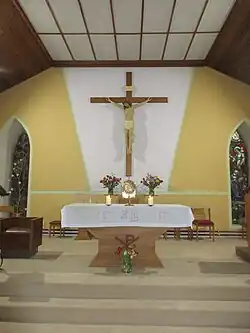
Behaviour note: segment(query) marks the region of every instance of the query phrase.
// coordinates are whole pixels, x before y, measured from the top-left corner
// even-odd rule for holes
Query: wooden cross
[[[147,97],[133,97],[132,94],[132,72],[126,72],[126,96],[124,97],[91,97],[90,100],[91,103],[109,103],[111,102],[107,99],[109,98],[112,102],[117,103],[125,103],[125,102],[133,104],[136,103],[140,103],[144,102],[149,98]],[[128,177],[132,176],[132,152],[128,152],[126,149],[126,176]],[[168,98],[166,97],[152,97],[148,103],[168,103]]]

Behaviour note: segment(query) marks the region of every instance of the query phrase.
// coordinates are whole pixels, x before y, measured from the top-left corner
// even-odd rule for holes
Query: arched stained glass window
[[[230,161],[230,167],[231,189],[232,215],[233,224],[241,224],[244,220],[244,197],[245,191],[248,186],[248,152],[245,144],[239,132],[236,130],[231,139],[229,155]]]
[[[14,207],[15,213],[22,215],[26,215],[28,196],[29,169],[30,155],[30,145],[28,136],[26,132],[22,132],[19,137],[16,144],[13,154],[12,170],[9,182],[10,182],[10,192],[11,190],[10,199],[10,204]]]

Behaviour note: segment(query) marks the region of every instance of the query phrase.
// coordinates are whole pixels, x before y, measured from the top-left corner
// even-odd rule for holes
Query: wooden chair
[[[204,209],[206,208],[192,208],[192,210],[194,217],[193,226],[195,227],[192,233],[192,239],[194,230],[196,233],[196,241],[198,241],[199,237],[199,228],[204,228],[208,227],[209,229],[209,237],[211,240],[211,237],[214,243],[215,239],[215,227],[214,223],[211,219],[211,210],[210,208]]]
[[[181,240],[181,231],[183,231],[184,230],[187,234],[187,239],[190,240],[192,239],[192,228],[190,227],[186,228],[171,228],[167,229],[165,233],[164,232],[163,237],[166,241],[168,237],[168,231],[173,230],[174,235],[174,239],[177,240]]]
[[[51,235],[55,236],[55,232],[58,228],[59,232],[59,237],[64,236],[65,232],[65,231],[61,226],[61,221],[57,220],[53,221],[52,220],[49,224],[49,237],[51,237]]]
[[[2,219],[0,223],[0,227],[1,249],[3,258],[28,258],[34,256],[37,252],[39,247],[42,243],[42,239],[43,217],[9,217],[11,218]]]

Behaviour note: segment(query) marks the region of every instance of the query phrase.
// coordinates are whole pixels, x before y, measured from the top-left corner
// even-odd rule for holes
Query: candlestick
[[[148,198],[148,204],[149,206],[153,206],[154,202],[153,204],[153,196],[149,195]]]
[[[108,195],[106,197],[106,205],[109,206],[110,206],[112,202],[111,197],[112,196]]]

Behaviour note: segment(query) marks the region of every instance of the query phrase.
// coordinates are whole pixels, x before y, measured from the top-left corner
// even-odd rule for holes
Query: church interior
[[[1,0],[0,5],[0,305],[0,333],[50,333],[54,332],[91,333],[164,333],[245,333],[250,332],[250,63],[250,0]]]

